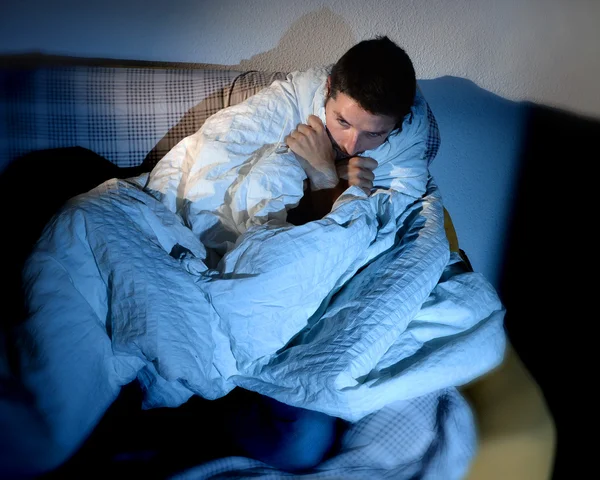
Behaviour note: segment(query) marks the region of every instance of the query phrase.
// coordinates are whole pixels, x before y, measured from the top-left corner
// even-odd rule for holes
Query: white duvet
[[[404,125],[402,136],[367,154],[380,160],[372,196],[352,186],[337,200],[330,215],[298,227],[286,223],[286,211],[300,201],[305,175],[292,153],[275,153],[284,132],[310,113],[322,114],[323,76],[315,75],[279,83],[245,103],[219,114],[196,134],[184,140],[159,163],[148,179],[112,180],[72,200],[48,226],[24,270],[30,316],[22,333],[34,347],[24,351],[24,379],[39,399],[38,406],[58,435],[66,444],[91,428],[123,384],[139,377],[146,389],[145,406],[178,406],[194,394],[213,399],[224,395],[237,385],[266,394],[281,401],[356,421],[387,405],[465,383],[490,370],[502,360],[505,339],[502,326],[504,310],[493,288],[480,274],[456,270],[457,259],[449,253],[439,192],[424,163],[426,123],[418,99],[412,119]],[[306,111],[291,108],[294,102],[272,102],[274,92],[307,97]]]

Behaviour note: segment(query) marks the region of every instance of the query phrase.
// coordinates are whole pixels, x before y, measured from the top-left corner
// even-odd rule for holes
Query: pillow
[[[17,158],[33,151],[79,146],[95,152],[120,167],[138,167],[164,137],[170,138],[170,132],[195,105],[205,104],[207,114],[223,107],[223,96],[228,98],[231,85],[241,72],[220,69],[186,68],[111,67],[82,65],[70,66],[49,66],[0,69],[0,169]],[[193,132],[195,127],[207,117],[206,113],[202,118],[196,119],[182,133]]]

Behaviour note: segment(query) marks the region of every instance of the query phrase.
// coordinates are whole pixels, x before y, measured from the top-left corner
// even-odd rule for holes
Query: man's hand
[[[350,186],[354,185],[360,187],[368,196],[373,186],[373,181],[375,177],[373,171],[377,168],[378,164],[373,158],[356,156],[337,164],[337,173],[340,178],[348,181],[348,185]]]
[[[294,153],[298,156],[310,182],[312,191],[336,187],[339,181],[335,165],[335,153],[325,127],[319,117],[311,114],[308,118],[308,124],[301,124],[285,138],[285,142]]]

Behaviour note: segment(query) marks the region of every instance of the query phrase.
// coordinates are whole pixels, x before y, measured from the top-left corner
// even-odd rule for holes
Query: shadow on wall
[[[591,319],[597,317],[595,310],[595,296],[585,285],[597,276],[594,255],[598,243],[595,231],[598,218],[597,199],[591,197],[597,191],[592,166],[598,158],[596,143],[600,136],[600,120],[579,116],[568,112],[534,104],[527,104],[526,127],[508,239],[505,251],[500,292],[507,309],[506,327],[516,349],[540,385],[556,423],[558,435],[554,479],[586,478],[594,457],[580,439],[580,427],[589,424],[591,415],[595,416],[597,406],[585,407],[590,392],[588,386],[595,384],[597,359],[596,335],[592,334]]]
[[[285,33],[276,47],[266,52],[255,55],[249,59],[243,60],[237,65],[230,68],[240,70],[287,71],[300,70],[332,64],[352,46],[357,42],[352,30],[346,23],[344,18],[334,13],[327,8],[322,8],[304,15],[291,25]]]

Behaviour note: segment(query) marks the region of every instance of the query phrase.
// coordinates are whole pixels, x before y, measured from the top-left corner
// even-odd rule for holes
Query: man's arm
[[[325,127],[320,119],[316,115],[311,115],[308,119],[308,124],[299,124],[285,139],[286,143],[289,147],[296,155],[307,175],[309,182],[310,191],[326,190],[335,188],[339,181],[335,165],[335,153]]]
[[[351,185],[360,187],[368,195],[373,185],[374,176],[373,171],[378,165],[374,159],[357,156],[347,159],[336,166],[336,155],[325,127],[318,117],[311,115],[308,119],[308,124],[301,124],[286,137],[286,143],[296,155],[307,175],[309,181],[303,198],[296,209],[296,215],[292,216],[302,222],[322,218],[329,213],[337,198]]]

